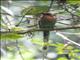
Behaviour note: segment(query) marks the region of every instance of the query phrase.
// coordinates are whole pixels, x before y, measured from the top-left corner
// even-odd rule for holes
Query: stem
[[[43,50],[43,60],[46,58],[47,60],[47,50]]]
[[[24,59],[20,50],[20,46],[19,48],[18,43],[19,45],[18,40],[16,40],[16,46],[18,49],[20,57],[21,55],[22,60],[24,60]]]
[[[31,10],[32,10],[32,8],[30,9],[23,15],[21,20],[20,21],[16,26],[19,26],[21,23],[26,14]]]
[[[5,43],[6,55],[7,57],[7,49],[8,45],[7,47],[7,41],[5,37]]]
[[[58,23],[66,25],[71,25],[69,24],[63,23],[61,22],[56,22]]]
[[[53,1],[55,0],[51,0],[50,7],[49,5],[48,12],[49,12],[53,4]]]

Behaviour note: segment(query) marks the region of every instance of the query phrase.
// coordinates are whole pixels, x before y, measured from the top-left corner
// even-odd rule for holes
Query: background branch
[[[74,14],[68,10],[67,6],[65,6],[65,11],[66,11],[72,15],[72,16],[76,16],[76,17],[80,18],[80,16]]]
[[[55,0],[51,0],[50,7],[49,5],[48,12],[49,12],[53,4],[53,1]]]

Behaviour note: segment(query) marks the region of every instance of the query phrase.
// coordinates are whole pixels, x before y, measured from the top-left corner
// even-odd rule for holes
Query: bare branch
[[[63,38],[63,39],[68,41],[78,46],[80,46],[80,44],[73,41],[68,38],[67,37],[60,33],[56,33],[57,35]]]
[[[16,26],[19,26],[27,13],[32,10],[32,8],[28,10],[22,17],[22,18]]]
[[[19,45],[17,44],[19,44],[17,39],[16,41],[16,46],[22,59],[23,60],[24,60],[24,57],[23,57],[21,52],[20,49]]]
[[[80,35],[79,31],[78,33],[77,33],[65,32],[58,32],[62,34],[73,35]]]
[[[80,26],[76,26],[72,27],[73,26],[69,27],[66,27],[60,28],[48,29],[32,29],[34,28],[30,29],[21,31],[0,31],[0,33],[3,33],[1,34],[6,33],[12,33],[23,34],[31,32],[40,31],[49,31],[60,30],[73,29],[80,29]]]
[[[51,0],[50,7],[49,5],[48,11],[50,11],[51,7],[52,9],[53,1],[55,0]]]

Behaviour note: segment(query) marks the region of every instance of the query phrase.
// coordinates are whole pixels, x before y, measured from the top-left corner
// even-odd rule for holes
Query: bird
[[[41,16],[39,22],[39,27],[40,29],[44,29],[43,32],[43,41],[44,43],[48,43],[49,39],[50,31],[48,30],[54,29],[56,21],[56,16],[51,14],[52,13],[46,12],[42,13],[41,12]],[[44,45],[43,48],[43,50],[46,50],[48,46]]]
[[[68,1],[66,0],[57,0],[59,4],[60,3],[64,4]]]

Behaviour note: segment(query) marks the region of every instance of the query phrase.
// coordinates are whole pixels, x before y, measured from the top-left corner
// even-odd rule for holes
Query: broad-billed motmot
[[[41,13],[41,15],[39,23],[39,27],[40,29],[44,29],[43,34],[43,36],[44,40],[43,38],[44,43],[48,43],[49,38],[49,34],[50,34],[49,30],[54,29],[54,28],[56,21],[56,16],[54,16],[50,13]],[[43,50],[46,50],[47,48],[47,46],[45,44],[43,47]]]

